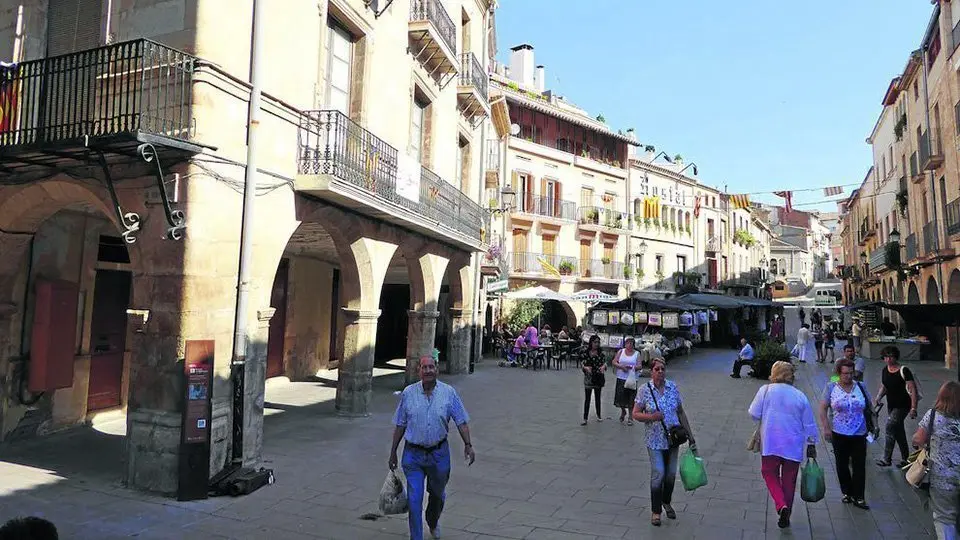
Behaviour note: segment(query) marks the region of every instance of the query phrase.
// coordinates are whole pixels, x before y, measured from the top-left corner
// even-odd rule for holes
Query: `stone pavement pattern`
[[[612,401],[612,382],[604,391],[605,422],[578,426],[583,394],[578,370],[538,372],[496,367],[488,360],[472,375],[444,379],[458,387],[471,414],[477,462],[469,469],[463,462],[461,441],[451,434],[454,467],[442,522],[444,538],[592,539],[597,538],[933,538],[931,519],[918,497],[893,470],[879,471],[872,463],[882,448],[875,444],[869,449],[867,497],[873,508],[868,512],[841,504],[830,451],[822,443],[819,448],[820,462],[827,472],[827,499],[811,505],[797,499],[792,530],[780,531],[759,471],[759,457],[743,449],[753,426],[745,411],[761,382],[728,378],[733,351],[709,348],[671,362],[667,372],[682,391],[710,477],[709,486],[686,494],[678,478],[674,505],[681,516],[658,529],[649,525],[649,468],[642,426],[620,426]],[[332,405],[333,390],[322,382],[268,384],[265,453],[278,482],[246,497],[182,503],[125,490],[116,482],[120,440],[85,430],[16,446],[0,453],[0,520],[19,514],[39,514],[55,521],[66,538],[268,538],[397,539],[406,537],[406,516],[391,516],[372,521],[358,519],[365,513],[376,512],[376,499],[385,474],[395,390],[402,384],[402,374],[378,378],[373,416],[362,419],[337,418]],[[815,396],[827,379],[829,366],[805,365],[799,369],[798,387]],[[929,401],[935,393],[935,380],[948,375],[940,367],[920,366]],[[868,385],[873,392],[880,366],[868,367]]]

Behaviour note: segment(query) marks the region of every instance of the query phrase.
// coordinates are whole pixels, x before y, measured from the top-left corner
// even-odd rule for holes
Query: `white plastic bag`
[[[638,385],[637,382],[637,374],[635,370],[630,370],[626,379],[624,383],[624,388],[630,390],[636,390]]]
[[[385,515],[392,515],[406,513],[408,510],[408,501],[402,481],[395,471],[391,470],[388,473],[380,493],[379,500],[379,509]]]

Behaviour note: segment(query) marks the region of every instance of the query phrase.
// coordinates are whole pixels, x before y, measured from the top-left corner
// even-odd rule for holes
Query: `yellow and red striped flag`
[[[749,196],[745,194],[741,194],[737,195],[730,195],[729,199],[734,209],[750,209],[750,205]]]
[[[556,277],[561,277],[560,271],[546,260],[545,257],[542,256],[537,259],[541,266],[545,272]]]

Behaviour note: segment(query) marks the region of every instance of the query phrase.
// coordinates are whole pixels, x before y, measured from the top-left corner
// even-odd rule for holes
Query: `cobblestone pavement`
[[[732,350],[706,349],[671,362],[667,375],[680,385],[709,474],[709,486],[686,494],[678,481],[674,505],[680,516],[657,530],[649,525],[648,458],[642,441],[643,427],[619,425],[612,404],[612,384],[604,391],[605,422],[578,426],[583,397],[580,374],[574,369],[540,372],[496,367],[486,360],[473,375],[445,379],[459,388],[470,412],[478,460],[471,468],[455,457],[442,526],[447,539],[507,537],[536,539],[649,538],[932,538],[930,514],[894,470],[879,470],[872,464],[881,449],[876,443],[870,447],[867,496],[873,508],[866,512],[841,503],[830,452],[822,443],[818,450],[829,481],[827,499],[813,505],[797,500],[792,530],[780,531],[759,471],[759,457],[743,449],[753,426],[745,411],[761,382],[746,378],[737,381],[728,377]],[[384,477],[391,429],[389,422],[402,372],[377,378],[374,415],[363,419],[343,419],[334,414],[330,384],[269,382],[264,455],[276,471],[277,483],[246,497],[181,503],[122,489],[118,481],[120,439],[87,429],[9,448],[0,454],[0,520],[19,514],[43,515],[55,521],[66,538],[327,538],[340,539],[405,538],[407,525],[404,515],[365,521],[359,516],[376,510],[376,498]],[[798,386],[812,396],[827,381],[829,366],[809,364],[800,367]],[[935,396],[936,380],[950,375],[935,365],[917,366],[926,384],[927,407]],[[868,367],[868,385],[874,391],[879,365]],[[455,456],[462,456],[462,445],[458,439],[451,446]]]

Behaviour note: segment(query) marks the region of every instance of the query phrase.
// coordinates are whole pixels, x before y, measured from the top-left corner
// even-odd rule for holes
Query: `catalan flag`
[[[843,193],[843,186],[833,186],[831,187],[824,187],[824,196],[827,197],[839,195]]]
[[[734,209],[745,209],[749,210],[751,208],[749,198],[749,196],[745,194],[738,195],[729,195],[729,199]]]
[[[541,256],[537,259],[541,266],[545,272],[556,277],[561,277],[561,274],[558,269],[548,262],[545,258]]]
[[[645,219],[659,219],[660,215],[660,197],[645,197],[644,202],[644,210],[643,214]]]
[[[788,213],[792,212],[792,191],[778,191],[773,193],[775,196],[782,197],[785,203],[785,212]]]

